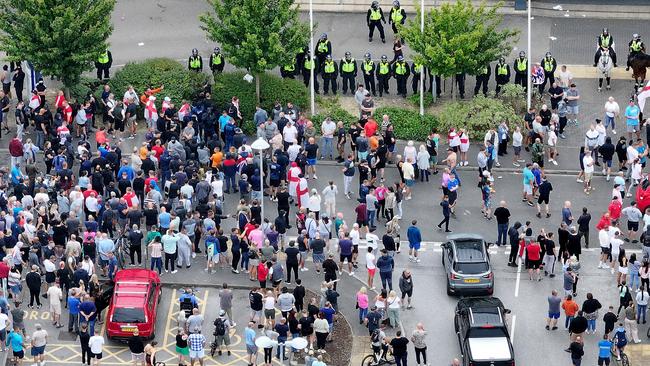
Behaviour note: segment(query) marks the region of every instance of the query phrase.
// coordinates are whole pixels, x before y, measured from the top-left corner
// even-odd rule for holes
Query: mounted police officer
[[[626,71],[629,71],[630,65],[631,67],[630,62],[634,57],[640,53],[645,53],[645,46],[641,38],[638,34],[633,34],[633,38],[629,43],[628,47],[629,49],[629,53],[627,63]]]
[[[617,60],[616,55],[614,48],[614,40],[612,35],[610,35],[607,28],[603,28],[602,32],[597,38],[597,50],[594,57],[594,61],[593,66],[596,67],[602,51],[609,50],[609,54],[616,68],[617,64]]]

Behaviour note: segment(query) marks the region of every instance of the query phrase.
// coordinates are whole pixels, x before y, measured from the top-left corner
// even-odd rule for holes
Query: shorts
[[[626,127],[626,131],[629,133],[639,132],[639,128],[638,124],[631,125],[627,124]]]
[[[345,262],[346,258],[348,262],[348,263],[352,263],[352,254],[348,255],[345,255],[341,254],[339,259],[341,263]]]
[[[323,263],[325,259],[325,255],[323,253],[319,254],[314,253],[312,256],[313,258],[313,262],[316,263]],[[307,258],[305,257],[307,256],[303,257],[303,258]],[[302,255],[300,256],[302,257]]]
[[[358,155],[359,160],[366,160],[368,155],[368,151],[364,152],[360,152],[359,150]]]
[[[56,280],[56,276],[55,272],[46,272],[45,277],[46,283],[51,284],[55,282]]]
[[[367,220],[357,220],[356,222],[359,226],[360,228],[366,226],[368,226]]]
[[[22,359],[24,358],[24,350],[19,350],[21,351],[13,351],[13,355],[15,358]]]
[[[251,310],[251,318],[255,319],[253,318],[261,319],[263,314],[262,310]]]
[[[528,184],[524,184],[523,186],[523,190],[525,194],[530,195],[532,195],[532,185]]]
[[[581,366],[581,363],[582,359],[580,358],[572,358],[572,362],[574,366]]]
[[[490,198],[484,198],[483,201],[484,206],[489,209],[490,207],[491,209],[491,202]]]
[[[521,146],[513,146],[514,152],[514,153],[516,156],[520,155],[521,151]]]
[[[315,159],[307,159],[307,165],[311,166],[315,166],[317,163],[317,159],[313,158]]]
[[[191,359],[204,358],[205,354],[204,355],[204,350],[196,351],[190,350],[189,354]]]
[[[438,159],[438,157],[436,156],[430,156],[429,161],[430,165],[434,166],[437,165]]]
[[[598,360],[598,366],[609,366],[610,364],[610,359],[609,357],[605,358],[599,357]]]
[[[415,182],[415,180],[411,179],[406,179],[406,186],[410,187],[414,186]]]
[[[212,255],[211,259],[213,263],[218,263],[219,261],[219,253]]]
[[[279,287],[282,282],[282,279],[278,280],[273,280],[272,283],[273,287]]]
[[[266,319],[275,319],[275,309],[264,309],[264,315]]]
[[[543,203],[547,205],[549,204],[549,197],[543,197],[540,195],[537,202],[538,204],[542,204]]]
[[[231,342],[230,339],[230,337],[228,333],[227,333],[223,335],[219,335],[215,336],[216,345],[219,346],[223,344],[224,345],[229,346]]]
[[[7,336],[6,329],[7,328],[0,330],[0,341],[5,341],[6,339],[6,334]]]
[[[417,242],[419,243],[410,243],[409,241],[409,249],[421,250],[420,249],[421,243]]]
[[[579,114],[579,105],[575,105],[577,106],[567,106],[567,114]]]
[[[537,260],[528,260],[526,264],[528,269],[539,269],[541,265],[542,261],[541,259]]]
[[[43,355],[45,350],[45,346],[42,346],[38,347],[32,347],[31,350],[31,356],[36,356]]]
[[[99,353],[95,353],[91,352],[90,355],[91,358],[95,358],[99,360],[101,360],[103,356],[101,352]]]
[[[639,222],[634,222],[628,221],[627,223],[627,227],[628,231],[638,231],[639,227]]]
[[[601,254],[608,255],[611,253],[611,248],[607,247],[601,247]]]
[[[105,260],[100,257],[99,258],[99,264],[101,268],[102,266],[102,268],[107,266],[108,264],[108,260]]]
[[[585,172],[584,175],[584,181],[585,183],[589,183],[591,180],[593,176],[593,172],[589,173]]]
[[[533,160],[534,163],[537,163],[540,168],[544,168],[544,160],[543,158],[537,161],[535,161]]]
[[[368,274],[370,277],[374,277],[376,270],[376,268],[373,269],[367,268]]]
[[[247,343],[246,347],[246,351],[248,355],[253,355],[257,353],[258,349],[256,345],[248,345]]]
[[[271,179],[270,182],[270,186],[275,187],[279,187],[281,182],[279,179]]]
[[[144,361],[145,357],[144,358],[144,353],[131,353],[132,361],[135,362],[140,361]],[[179,352],[179,347],[176,347],[177,354],[182,352]],[[188,353],[182,353],[185,355]],[[187,350],[187,347],[184,349]]]
[[[561,314],[559,312],[557,313],[550,313],[549,311],[548,316],[548,318],[553,319],[559,319]]]
[[[611,168],[612,166],[612,161],[611,159],[609,160],[604,160],[604,162],[608,168]]]
[[[358,244],[354,245],[353,244],[353,248],[352,252],[353,254],[357,254],[359,253]]]

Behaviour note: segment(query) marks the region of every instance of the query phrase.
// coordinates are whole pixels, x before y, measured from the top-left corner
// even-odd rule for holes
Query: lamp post
[[[528,0],[527,3],[527,59],[527,108],[530,109],[531,107],[532,92],[531,87],[532,87],[531,72],[531,0]]]
[[[264,151],[270,147],[269,143],[264,139],[260,137],[251,144],[251,148],[254,150],[259,150],[260,156],[260,191],[262,195],[260,200],[261,214],[261,222],[259,224],[262,231],[264,233],[263,223],[264,219],[264,193],[263,189],[264,181],[264,166],[263,159],[264,159],[263,155]]]
[[[424,90],[425,90],[424,86],[425,78],[424,76],[425,70],[423,66],[421,66],[420,75],[420,116],[424,115]],[[422,35],[424,32],[424,19],[425,15],[424,10],[425,9],[424,4],[424,0],[420,0],[420,28]]]
[[[314,44],[313,33],[314,29],[313,18],[313,1],[311,0],[309,2],[309,8],[310,30],[310,46],[309,48],[311,61],[314,62]],[[311,114],[314,115],[315,113],[315,92],[314,85],[315,75],[314,73],[315,71],[313,66],[310,71],[310,100]]]

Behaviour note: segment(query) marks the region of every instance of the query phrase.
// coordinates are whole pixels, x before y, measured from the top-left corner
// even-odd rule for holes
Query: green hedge
[[[420,95],[421,94],[417,93],[411,95],[407,97],[408,101],[415,107],[419,108],[420,104]],[[434,104],[433,97],[431,93],[425,93],[424,98],[423,104],[425,109],[430,107]]]
[[[77,84],[69,88],[71,98],[75,99],[81,103],[82,103],[89,94],[95,94],[99,90],[102,83],[101,81],[95,78],[82,76]]]
[[[388,115],[392,124],[393,124],[395,134],[398,139],[424,141],[433,128],[437,128],[438,124],[437,118],[432,115],[426,114],[421,116],[418,111],[407,109],[392,107],[382,107],[375,110],[375,119],[379,122],[381,121],[384,114]]]
[[[490,129],[496,129],[502,121],[506,122],[513,128],[521,120],[510,105],[499,99],[479,95],[470,102],[453,102],[446,104],[442,111],[438,115],[440,131],[447,131],[453,127],[457,128],[461,127],[465,128],[472,139],[483,139],[486,132]]]
[[[117,99],[121,99],[123,94],[127,89],[129,85],[133,86],[140,96],[146,90],[148,86],[157,87],[164,85],[164,90],[159,94],[156,102],[159,108],[165,96],[169,96],[178,108],[182,100],[192,101],[202,89],[207,82],[207,75],[203,73],[190,72],[180,63],[174,60],[165,58],[157,58],[139,62],[126,64],[123,68],[116,72],[114,77],[108,82]]]
[[[243,79],[245,72],[237,72],[223,73],[215,76],[215,82],[212,88],[212,98],[216,104],[221,108],[225,107],[231,100],[232,96],[237,96],[240,100],[240,110],[245,121],[251,121],[255,112],[256,103],[255,86],[255,82],[249,83]],[[308,90],[301,81],[290,79],[283,79],[277,76],[269,74],[262,74],[260,81],[260,103],[265,110],[270,113],[274,106],[275,101],[279,100],[283,106],[289,101],[304,111],[309,105],[309,95]]]

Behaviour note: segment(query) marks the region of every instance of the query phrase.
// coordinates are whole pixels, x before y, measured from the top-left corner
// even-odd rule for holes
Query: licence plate
[[[133,332],[138,328],[135,326],[121,326],[121,330],[124,332]]]
[[[465,279],[464,282],[467,283],[479,283],[479,279]]]

